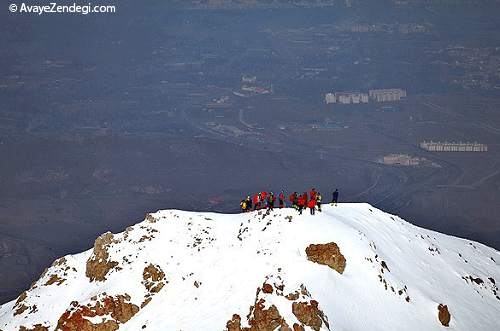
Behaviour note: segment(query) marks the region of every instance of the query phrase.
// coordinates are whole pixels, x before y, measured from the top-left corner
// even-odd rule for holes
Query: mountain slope
[[[168,210],[147,215],[145,220],[119,234],[106,233],[97,239],[94,249],[58,260],[18,299],[0,307],[0,330],[237,330],[248,328],[252,330],[445,330],[438,316],[440,303],[444,324],[447,310],[451,313],[450,330],[500,330],[500,295],[497,283],[500,279],[500,252],[481,244],[425,230],[365,204],[341,204],[337,207],[324,206],[323,212],[312,216],[306,210],[302,216],[292,209],[234,214],[203,213]]]

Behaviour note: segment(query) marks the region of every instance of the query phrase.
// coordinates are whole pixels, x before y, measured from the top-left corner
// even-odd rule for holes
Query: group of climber
[[[240,202],[240,207],[243,212],[248,212],[252,210],[258,210],[262,209],[273,210],[277,200],[278,202],[278,208],[283,208],[285,205],[285,194],[283,190],[281,190],[276,198],[272,191],[268,193],[264,191],[258,193],[252,198],[249,196]],[[292,207],[298,211],[301,215],[304,209],[309,208],[311,215],[315,214],[316,206],[319,212],[321,212],[322,194],[313,188],[308,194],[306,191],[302,194],[298,194],[296,191],[290,195],[289,199]],[[337,206],[339,192],[337,188],[332,195],[332,205]]]
[[[253,205],[253,210],[257,210],[264,209],[273,210],[275,204],[278,200],[278,208],[283,208],[285,205],[285,197],[284,192],[282,189],[277,197],[271,192],[268,193],[264,191],[257,193],[252,199],[249,195],[246,199],[240,201],[240,207],[243,212],[247,212],[251,211]]]

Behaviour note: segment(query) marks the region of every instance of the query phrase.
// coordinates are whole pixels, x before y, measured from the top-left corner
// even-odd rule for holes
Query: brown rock
[[[48,286],[53,284],[57,282],[58,282],[57,286],[58,285],[62,284],[65,280],[65,279],[60,278],[56,275],[51,275],[50,279],[43,285]]]
[[[59,319],[56,331],[113,331],[118,329],[118,322],[125,323],[134,315],[139,311],[139,307],[130,303],[124,302],[131,300],[128,295],[120,295],[114,298],[107,296],[98,301],[92,307],[90,304],[83,306],[76,302],[72,302],[70,307]],[[87,318],[97,317],[107,316],[110,319],[97,324],[90,322]]]
[[[386,269],[389,273],[390,271],[389,269],[386,262],[385,261],[381,261],[381,267],[382,267],[381,271],[382,273],[384,272],[383,269]]]
[[[285,320],[280,314],[276,306],[272,305],[269,309],[265,310],[264,299],[260,299],[251,309],[249,316],[249,320],[250,328],[241,328],[241,319],[239,315],[234,314],[231,320],[226,323],[227,331],[272,331],[276,330],[281,331],[293,331],[288,325]]]
[[[22,326],[20,327],[19,331],[46,331],[50,330],[48,328],[41,325],[42,324],[37,324],[31,329],[27,329],[26,327]]]
[[[16,306],[21,302],[25,300],[27,296],[27,291],[24,291],[19,297],[16,302],[15,304]]]
[[[264,284],[263,287],[263,292],[265,293],[272,294],[273,292],[273,287],[269,284]]]
[[[336,243],[332,242],[327,244],[312,244],[307,247],[306,250],[307,257],[310,261],[328,266],[335,270],[341,274],[343,274],[345,267],[346,261],[345,257],[341,254],[339,248]]]
[[[23,304],[22,303],[16,311],[15,310],[14,316],[16,316],[20,314],[21,314],[29,308],[25,305]]]
[[[125,297],[120,295],[115,302],[115,306],[113,312],[111,316],[116,320],[122,323],[126,323],[131,318],[139,311],[139,307],[135,305],[130,303],[126,303],[125,300],[129,301],[130,297],[129,296]]]
[[[163,281],[165,279],[165,275],[161,268],[150,263],[147,267],[144,268],[143,273],[143,283],[147,290],[151,293],[157,293],[163,288],[165,284]]]
[[[251,327],[248,331],[272,331],[276,329],[283,331],[291,331],[290,327],[287,324],[283,317],[281,317],[277,308],[273,305],[268,309],[264,311],[264,299],[260,299],[254,307],[253,315],[254,316],[250,318],[249,323]]]
[[[144,268],[143,273],[143,279],[145,280],[149,280],[155,282],[159,281],[163,279],[164,279],[165,275],[159,266],[154,266],[154,265],[150,263],[147,267]]]
[[[442,304],[439,304],[438,308],[439,314],[438,312],[438,317],[440,321],[443,326],[449,327],[449,323],[451,319],[451,314],[450,314],[447,306]]]
[[[228,331],[241,331],[241,318],[239,315],[235,314],[234,313],[232,319],[227,322],[226,327]]]
[[[156,220],[152,215],[148,213],[145,218],[148,222],[153,223],[157,222],[156,221]]]
[[[141,305],[141,309],[145,307],[152,299],[151,297],[147,298]]]
[[[322,311],[318,307],[318,302],[312,299],[309,304],[306,302],[294,302],[292,305],[292,311],[293,313],[301,323],[310,327],[314,330],[318,331],[321,327],[323,322],[325,322],[325,325],[329,328],[328,322],[326,320]]]
[[[65,257],[63,257],[59,259],[54,261],[52,264],[52,266],[58,266],[65,265],[67,261]]]
[[[108,232],[98,237],[95,241],[93,253],[89,259],[86,264],[86,276],[92,281],[96,280],[99,281],[103,281],[107,279],[105,277],[111,268],[117,267],[118,263],[113,261],[108,261],[109,256],[107,248],[113,241],[113,233]]]
[[[305,328],[303,326],[296,323],[294,323],[293,328],[294,331],[305,331]]]
[[[289,294],[285,296],[288,300],[294,301],[298,299],[299,299],[300,295],[300,294],[297,290],[296,292],[290,293]]]

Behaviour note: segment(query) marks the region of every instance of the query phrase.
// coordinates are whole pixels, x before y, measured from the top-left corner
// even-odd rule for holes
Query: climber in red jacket
[[[297,205],[299,213],[302,214],[302,211],[306,204],[307,199],[306,201],[304,198],[304,196],[300,195],[299,196],[297,200]]]
[[[262,207],[263,209],[267,208],[267,195],[265,191],[262,191],[260,194],[261,204],[262,202]]]
[[[260,208],[260,193],[259,193],[255,195],[253,199],[254,205],[254,210],[259,210]]]
[[[316,214],[315,213],[316,200],[311,198],[311,199],[307,204],[307,205],[310,209],[311,216],[312,215]]]
[[[284,207],[284,203],[285,197],[284,192],[285,191],[281,190],[278,196],[278,208],[282,208]]]
[[[316,199],[317,191],[313,188],[310,192],[310,199]]]
[[[293,194],[291,194],[289,199],[290,199],[291,204],[293,208],[297,209],[297,200],[298,198],[296,190]]]

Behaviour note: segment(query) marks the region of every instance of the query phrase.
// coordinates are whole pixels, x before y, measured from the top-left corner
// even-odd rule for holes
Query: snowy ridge
[[[445,235],[417,227],[395,216],[389,215],[366,204],[340,204],[336,207],[325,205],[322,213],[300,215],[290,208],[240,214],[221,214],[166,210],[147,215],[146,219],[119,234],[106,233],[97,239],[94,249],[59,259],[19,298],[0,307],[0,330],[193,330],[240,330],[244,328],[266,330],[468,330],[500,330],[500,252],[478,243]],[[337,263],[344,256],[346,265],[340,269],[313,262],[310,252],[318,252],[330,243],[341,251],[328,255]],[[440,303],[452,313],[449,327],[444,327],[438,316]]]

